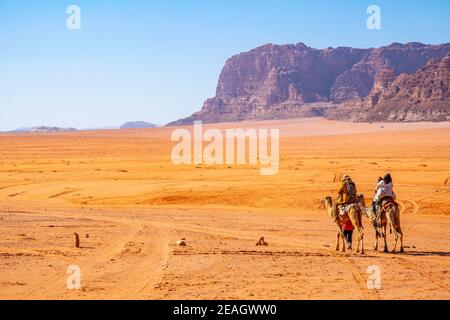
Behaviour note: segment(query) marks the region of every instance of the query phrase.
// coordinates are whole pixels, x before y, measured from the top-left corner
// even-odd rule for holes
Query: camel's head
[[[324,204],[325,204],[326,207],[328,207],[332,206],[332,197],[328,196],[326,197],[324,197],[321,202]]]
[[[364,207],[366,206],[365,203],[364,195],[362,194],[358,194],[357,199],[357,203],[363,205]]]

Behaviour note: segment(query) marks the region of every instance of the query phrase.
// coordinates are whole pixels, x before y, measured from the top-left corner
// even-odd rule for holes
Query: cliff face
[[[248,52],[235,56],[228,60],[220,76],[215,99],[206,102],[213,105],[215,100],[220,100],[226,104],[234,100],[257,105],[270,105],[283,102],[288,100],[301,103],[324,101],[328,100],[336,78],[348,70],[366,54],[367,50],[343,48],[320,50],[309,48],[302,44],[281,46],[267,45]]]
[[[389,70],[393,78],[403,74],[411,74],[425,66],[430,59],[440,59],[450,51],[450,44],[436,45],[426,45],[418,43],[398,44],[372,49],[357,49],[345,47],[322,49],[314,49],[300,43],[295,45],[267,45],[234,56],[227,61],[220,75],[215,96],[205,101],[202,110],[187,118],[178,121],[171,124],[186,124],[196,120],[207,122],[238,121],[249,119],[263,119],[286,118],[298,116],[313,116],[322,114],[333,105],[347,101],[365,97],[371,94],[377,76]]]
[[[329,117],[335,119],[349,119],[359,121],[450,121],[450,53],[440,60],[433,59],[429,61],[427,65],[413,74],[409,75],[404,73],[396,77],[393,70],[388,69],[380,73],[377,77],[374,85],[369,95],[365,98],[360,98],[345,102],[339,107],[328,112]]]

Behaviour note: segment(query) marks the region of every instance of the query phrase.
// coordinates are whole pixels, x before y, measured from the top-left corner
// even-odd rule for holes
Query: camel
[[[340,242],[340,238],[342,238],[342,252],[345,252],[345,242],[344,238],[343,225],[346,220],[344,219],[350,219],[353,225],[358,232],[357,254],[358,253],[364,254],[364,240],[363,242],[364,235],[364,231],[362,223],[362,212],[359,206],[355,204],[351,204],[349,207],[348,213],[343,216],[339,215],[336,222],[338,229],[337,234],[336,251],[339,251]],[[332,198],[328,196],[322,200],[330,217],[334,219],[334,210],[333,205]],[[360,249],[360,243],[361,245],[361,252]]]
[[[370,219],[374,228],[375,240],[374,250],[377,251],[378,249],[378,238],[382,237],[384,240],[384,252],[388,252],[388,248],[386,236],[386,229],[389,222],[390,232],[394,229],[395,237],[395,243],[394,248],[392,252],[395,253],[397,246],[399,238],[400,240],[400,252],[403,253],[404,252],[403,241],[403,235],[400,223],[400,210],[398,206],[395,202],[391,202],[386,205],[386,209],[381,211],[381,215],[377,223],[375,214],[371,208],[366,208],[364,197],[362,194],[358,198],[358,204],[363,208],[361,208],[364,213],[364,215]]]

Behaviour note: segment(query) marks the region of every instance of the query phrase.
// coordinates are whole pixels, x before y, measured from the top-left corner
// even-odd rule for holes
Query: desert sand
[[[205,127],[280,128],[280,173],[275,176],[260,176],[258,166],[226,165],[172,165],[170,155],[173,144],[169,137],[174,128],[57,133],[0,134],[0,299],[450,299],[450,123],[377,123],[369,124],[337,122],[315,118],[211,125]],[[362,256],[352,252],[341,253],[334,250],[336,230],[320,201],[325,195],[335,196],[339,178],[344,173],[350,174],[369,203],[377,177],[391,171],[400,203],[406,253],[400,254],[376,252],[372,250],[374,236],[368,220],[364,218],[366,254]],[[81,289],[69,290],[66,286],[68,265],[79,265],[81,272]],[[373,264],[381,268],[381,290],[369,290],[367,268]],[[81,248],[74,247],[74,231],[80,235]],[[262,235],[268,243],[266,247],[254,246]],[[175,241],[185,238],[188,246],[178,246]],[[394,236],[388,235],[391,249]]]

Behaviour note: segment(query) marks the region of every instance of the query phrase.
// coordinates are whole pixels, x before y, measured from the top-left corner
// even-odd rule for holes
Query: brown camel
[[[344,223],[347,219],[350,219],[353,225],[358,232],[358,236],[357,251],[355,251],[359,253],[364,254],[364,240],[363,242],[364,235],[364,231],[362,223],[362,212],[357,204],[349,205],[348,213],[344,215],[338,215],[338,219],[336,219],[336,223],[338,228],[337,235],[336,251],[339,251],[340,239],[342,237],[342,252],[345,252],[345,247],[343,227]],[[330,217],[334,219],[334,211],[332,199],[331,197],[327,197],[322,200]],[[361,245],[361,252],[360,249],[360,243]]]
[[[395,202],[390,202],[381,210],[381,214],[378,220],[375,214],[371,208],[366,208],[364,197],[363,195],[360,195],[358,199],[359,204],[366,217],[370,219],[374,228],[375,240],[374,250],[378,250],[378,238],[382,237],[384,240],[384,252],[388,252],[388,247],[386,237],[387,233],[386,231],[388,223],[390,228],[391,234],[394,230],[395,238],[395,243],[394,248],[392,252],[395,253],[397,246],[398,241],[400,238],[400,252],[404,252],[403,241],[403,235],[400,222],[400,210],[398,206]]]

